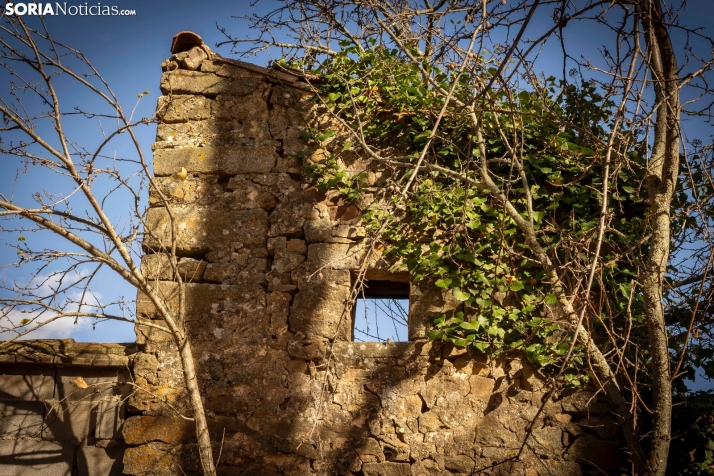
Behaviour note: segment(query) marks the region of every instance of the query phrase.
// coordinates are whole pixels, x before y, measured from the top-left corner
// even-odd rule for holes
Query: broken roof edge
[[[311,91],[310,83],[317,82],[321,82],[321,78],[304,72],[280,65],[276,63],[271,67],[264,67],[238,60],[224,58],[212,51],[203,41],[201,36],[191,31],[181,31],[174,36],[172,40],[171,51],[173,55],[190,50],[195,47],[200,48],[205,51],[209,59],[213,61],[238,67],[248,71],[262,75],[269,79],[282,83],[286,83],[294,87],[305,90]]]

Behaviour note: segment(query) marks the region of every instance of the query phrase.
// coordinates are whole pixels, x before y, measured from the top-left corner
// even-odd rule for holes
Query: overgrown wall
[[[352,317],[347,307],[353,277],[362,264],[365,244],[359,206],[347,204],[339,195],[318,193],[304,178],[300,152],[308,149],[299,137],[307,125],[327,121],[310,101],[307,85],[292,75],[215,57],[208,60],[206,49],[197,47],[165,60],[157,115],[160,119],[154,151],[154,174],[161,193],[151,190],[142,269],[176,311],[179,291],[164,251],[170,245],[171,227],[163,201],[167,200],[176,219],[179,271],[186,284],[185,324],[191,337],[220,475],[353,475],[376,476],[483,474],[518,475],[620,474],[627,469],[617,426],[601,396],[589,388],[543,403],[545,379],[518,354],[490,362],[483,355],[425,340],[429,319],[458,306],[430,283],[410,284],[409,342],[352,343]],[[199,473],[194,430],[190,421],[180,362],[171,337],[152,327],[138,324],[136,347],[37,341],[6,348],[0,358],[0,474],[69,474],[190,475]],[[409,281],[406,275],[390,275],[378,255],[368,262],[368,278]],[[151,302],[140,293],[136,310],[140,323],[158,319]],[[357,159],[349,166],[372,173],[375,188],[385,170]]]
[[[573,475],[601,471],[614,475],[623,462],[618,452],[617,427],[598,395],[587,390],[546,403],[543,412],[538,414],[545,391],[543,378],[519,356],[488,363],[484,356],[424,340],[425,323],[436,314],[453,310],[456,305],[431,284],[410,285],[409,343],[351,343],[351,314],[345,310],[354,273],[361,267],[364,249],[359,206],[345,204],[339,196],[321,194],[303,178],[299,152],[307,149],[299,137],[308,111],[319,122],[303,83],[291,75],[218,58],[208,59],[198,47],[165,61],[157,114],[160,118],[154,155],[155,179],[177,218],[179,266],[187,285],[186,325],[190,331],[216,453],[220,452],[219,474],[320,475],[542,474]],[[127,450],[124,462],[128,474],[177,474],[177,464],[188,474],[199,469],[188,427],[158,400],[133,398],[131,406],[145,415],[128,419],[123,435],[135,445]],[[137,382],[152,392],[182,398],[181,375],[168,335],[137,325],[137,340],[147,365],[136,371]],[[169,246],[170,224],[159,193],[152,193],[142,271],[156,280],[156,287],[177,303],[177,289],[162,250]],[[152,305],[139,295],[138,313],[142,319],[156,319]],[[372,259],[371,273],[384,278],[384,263]],[[152,429],[159,424],[173,428],[172,438]]]

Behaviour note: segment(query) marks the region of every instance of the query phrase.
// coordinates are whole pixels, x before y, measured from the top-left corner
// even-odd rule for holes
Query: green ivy
[[[428,338],[469,346],[492,355],[512,350],[525,351],[531,361],[546,369],[560,364],[569,346],[572,333],[555,320],[548,308],[557,302],[544,271],[536,262],[519,229],[488,192],[439,172],[420,173],[401,207],[386,210],[376,202],[363,208],[363,222],[372,232],[378,229],[388,215],[396,218],[382,231],[389,255],[400,269],[408,270],[413,281],[429,280],[463,304],[461,312],[436,318]],[[554,262],[563,265],[559,272],[575,286],[572,269],[587,269],[593,256],[588,244],[594,240],[601,204],[603,142],[611,125],[613,102],[599,95],[593,83],[561,86],[552,78],[545,78],[531,91],[493,90],[484,95],[478,109],[489,158],[503,156],[507,148],[496,131],[499,123],[506,134],[516,134],[523,143],[519,151],[530,188],[538,240]],[[400,56],[397,51],[375,46],[364,53],[344,42],[342,51],[312,71],[324,77],[319,97],[325,107],[362,134],[374,148],[390,148],[405,161],[414,163],[428,140],[444,99],[424,78],[420,68]],[[605,325],[595,330],[595,337],[606,343],[606,330],[624,333],[628,321],[643,321],[643,304],[637,292],[631,302],[631,285],[638,272],[627,250],[646,232],[643,157],[634,131],[622,131],[615,147],[627,160],[614,161],[608,226],[618,231],[606,234],[601,258],[606,264],[594,295]],[[428,154],[428,161],[478,181],[476,170],[479,155],[471,122],[461,107],[449,105]],[[308,166],[307,172],[321,190],[337,190],[356,203],[368,189],[365,173],[352,175],[338,165],[344,151],[353,151],[353,139],[349,137],[327,157]],[[453,97],[465,101],[496,72],[485,58],[477,70],[459,76]],[[526,206],[526,191],[519,179],[505,183],[496,179],[525,219],[530,219]],[[457,76],[442,65],[424,62],[421,66],[442,89],[449,90]],[[565,386],[579,386],[588,376],[576,369],[583,363],[582,349],[577,346]],[[490,164],[495,177],[513,176],[509,162]],[[332,131],[307,132],[306,139],[319,146]],[[398,193],[383,192],[380,202],[397,201]],[[393,177],[398,189],[409,176],[409,172]],[[645,337],[637,328],[631,332],[632,340]],[[646,251],[643,244],[636,252]]]

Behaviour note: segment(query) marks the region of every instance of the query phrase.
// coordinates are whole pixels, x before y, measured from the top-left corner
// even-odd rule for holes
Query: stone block
[[[292,252],[303,254],[307,254],[307,245],[305,241],[300,239],[290,239],[287,243],[287,251]]]
[[[76,464],[79,476],[119,476],[123,474],[124,465],[123,460],[125,449],[124,445],[115,446],[106,448],[95,446],[83,446],[78,447],[76,459]]]
[[[164,253],[156,253],[142,256],[141,261],[141,272],[146,279],[151,280],[173,280],[174,275],[168,255]]]
[[[211,115],[211,106],[214,101],[202,96],[184,95],[160,96],[157,105],[157,117],[164,123],[178,123],[208,119]]]
[[[585,417],[596,415],[601,415],[609,410],[609,406],[604,402],[600,401],[597,393],[589,390],[582,390],[564,396],[561,400],[562,409],[566,413],[576,414],[576,416]]]
[[[290,309],[291,295],[283,292],[271,292],[266,295],[267,312],[270,314],[271,331],[276,332],[281,329],[286,328]]]
[[[260,121],[260,126],[264,132],[266,137],[272,137],[268,124],[269,112],[267,104],[262,98],[262,91],[258,90],[255,94],[246,97],[224,96],[217,96],[214,111],[214,118],[229,121],[239,121],[243,123],[254,121]]]
[[[268,238],[267,243],[267,249],[270,256],[274,256],[278,253],[285,251],[287,247],[287,238],[283,236],[278,236],[276,237]]]
[[[166,95],[171,94],[184,94],[201,95],[209,97],[215,97],[220,94],[225,95],[246,96],[260,89],[264,88],[265,80],[262,78],[251,77],[237,78],[224,78],[211,73],[181,70],[167,71],[162,75],[160,87],[162,93]]]
[[[313,266],[337,269],[359,269],[364,256],[364,247],[360,244],[343,244],[321,243],[313,243],[308,246],[308,259]],[[370,266],[380,258],[374,256],[366,266]]]
[[[422,342],[394,342],[390,343],[374,342],[336,342],[333,347],[333,352],[338,358],[359,360],[368,359],[391,359],[395,358],[408,359],[412,359],[418,356],[428,356],[433,347],[433,343],[421,341]]]
[[[109,400],[101,401],[96,408],[96,422],[95,437],[99,439],[111,440],[122,439],[121,429],[125,419],[126,405],[124,400]]]
[[[71,476],[74,463],[75,447],[71,445],[48,441],[22,440],[4,440],[0,446],[0,473],[4,476]]]
[[[249,247],[265,246],[266,237],[268,228],[267,214],[263,209],[247,210],[218,210],[207,207],[197,207],[179,206],[172,209],[177,229],[177,253],[191,255],[204,254],[217,249],[232,249],[237,242]],[[144,246],[150,249],[168,249],[170,245],[171,229],[170,217],[164,208],[152,208],[148,210],[146,228],[152,230],[152,235],[145,237]]]
[[[186,296],[186,316],[195,316],[191,322],[199,321],[204,324],[210,316],[222,313],[233,315],[241,311],[247,313],[259,313],[265,311],[265,293],[262,287],[258,285],[238,285],[234,286],[199,283],[185,284]],[[176,313],[178,309],[178,284],[171,282],[158,282],[155,290],[164,300],[170,311]],[[143,318],[159,319],[157,312],[148,296],[143,293],[139,292],[137,298],[137,315]]]
[[[534,443],[531,443],[530,448],[539,456],[544,456],[553,459],[560,456],[562,452],[562,437],[563,433],[561,429],[557,427],[552,427],[546,426],[546,427],[534,429],[532,433]]]
[[[410,465],[407,463],[400,463],[386,462],[384,463],[366,463],[362,465],[362,474],[365,476],[408,476],[411,474],[410,469]]]
[[[289,319],[290,329],[295,332],[301,332],[308,336],[315,335],[331,339],[335,337],[339,340],[349,340],[352,332],[352,321],[351,314],[345,311],[345,303],[350,299],[350,286],[332,285],[333,286],[310,286],[302,288],[295,296]]]
[[[98,403],[90,402],[84,402],[55,401],[47,403],[50,404],[45,421],[45,428],[42,434],[42,439],[47,440],[65,442],[76,444],[87,441],[89,435],[94,435],[96,431],[97,416],[96,411]]]
[[[142,412],[149,415],[154,415],[172,412],[173,410],[168,407],[167,403],[173,407],[181,409],[187,392],[181,388],[172,388],[165,385],[154,386],[150,384],[143,378],[136,378],[136,384],[138,387],[130,396],[127,402],[129,410],[135,413]],[[146,388],[146,391],[141,390]]]
[[[258,144],[254,147],[247,147],[239,145],[229,146],[215,146],[157,149],[154,154],[154,172],[157,177],[175,175],[184,168],[189,172],[217,174],[224,177],[240,174],[270,172],[277,162],[278,155],[272,141],[265,144]]]
[[[174,55],[173,59],[177,60],[180,65],[184,68],[191,71],[195,71],[199,69],[204,61],[208,60],[208,55],[201,47],[196,46],[187,51],[181,52]]]
[[[419,420],[419,432],[424,433],[435,432],[448,427],[440,418],[435,412],[430,411],[420,415]]]
[[[267,126],[264,122],[248,119],[240,122],[236,120],[221,120],[212,118],[207,120],[168,124],[160,123],[157,128],[156,142],[152,146],[153,150],[183,147],[228,146],[241,146],[253,149],[261,144],[268,145],[272,143],[278,148],[280,144],[273,141]]]
[[[230,179],[226,189],[233,191],[233,198],[232,207],[240,209],[245,209],[262,208],[269,211],[273,209],[277,203],[277,200],[274,192],[241,176],[237,176]]]
[[[0,436],[11,436],[16,437],[20,436],[39,437],[44,426],[44,422],[45,406],[43,402],[37,401],[4,401],[0,400]]]
[[[122,434],[127,445],[139,445],[151,442],[160,442],[174,444],[187,441],[196,436],[192,422],[182,419],[177,416],[134,416],[127,419],[124,423]]]
[[[448,470],[459,473],[471,474],[472,471],[475,465],[473,459],[468,456],[464,455],[456,455],[450,456],[446,455],[448,456],[444,456],[444,467]]]
[[[152,444],[126,448],[123,461],[124,467],[124,474],[131,475],[141,475],[150,474],[153,476],[174,476],[181,473],[177,458],[173,453],[170,448],[164,444]]]
[[[298,268],[298,267],[305,259],[305,255],[295,252],[288,251],[286,252],[282,252],[276,255],[273,262],[272,271],[279,273],[288,273]]]
[[[157,372],[159,363],[155,355],[144,353],[140,353],[135,357],[133,365],[133,372],[136,377],[142,377],[152,384],[156,384]]]
[[[455,300],[449,291],[437,288],[433,283],[422,281],[418,283],[411,283],[410,288],[410,303],[408,329],[408,335],[410,340],[420,338],[425,338],[428,330],[431,329],[431,322],[434,318],[443,313],[453,312],[460,308],[461,303]]]
[[[202,282],[207,263],[205,261],[187,257],[181,257],[178,263],[178,270],[181,277],[184,282],[189,283]]]
[[[308,243],[316,243],[329,241],[332,237],[332,223],[329,218],[319,218],[315,220],[305,221],[303,227],[305,238]]]
[[[54,392],[54,384],[55,368],[39,368],[35,366],[21,365],[0,365],[0,398],[5,399],[40,400],[52,399]]]
[[[208,282],[230,284],[246,284],[250,283],[261,284],[267,284],[266,276],[267,266],[267,260],[258,258],[248,259],[245,264],[231,262],[209,263],[206,268],[204,275],[204,280]]]
[[[132,389],[128,383],[131,379],[128,369],[108,369],[97,367],[93,368],[61,367],[57,369],[57,385],[54,400],[93,402],[113,397],[125,398]],[[80,388],[75,381],[78,377],[82,378],[88,388]]]

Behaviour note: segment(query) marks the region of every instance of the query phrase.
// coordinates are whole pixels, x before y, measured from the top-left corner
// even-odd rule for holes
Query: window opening
[[[405,281],[393,281],[368,279],[364,283],[363,291],[357,298],[354,309],[354,317],[353,340],[361,342],[401,342],[408,341],[409,284],[407,276]]]

